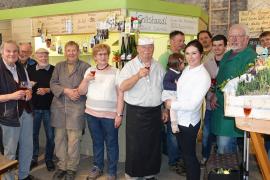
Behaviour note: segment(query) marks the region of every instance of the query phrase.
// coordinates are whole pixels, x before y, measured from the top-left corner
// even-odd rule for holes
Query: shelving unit
[[[216,4],[213,0],[209,0],[209,31],[212,32],[213,28],[214,30],[216,26],[228,26],[225,28],[229,29],[230,25],[230,16],[231,10],[230,5],[231,7],[231,2],[232,1],[228,0],[227,5],[226,7],[214,7],[214,4]],[[227,14],[227,21],[225,22],[219,23],[213,22],[213,18],[217,13],[218,12],[224,12],[224,15]]]

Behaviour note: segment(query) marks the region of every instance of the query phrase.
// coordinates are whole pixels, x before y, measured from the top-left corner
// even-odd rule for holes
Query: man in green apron
[[[221,84],[228,79],[232,79],[244,73],[249,63],[253,62],[257,56],[255,51],[248,46],[249,37],[249,33],[247,27],[239,24],[235,24],[229,29],[228,40],[228,44],[231,49],[224,55],[220,63],[219,70],[216,79],[217,83],[217,87]],[[237,137],[243,137],[243,132],[235,126],[235,118],[229,117],[224,116],[224,98],[223,93],[219,87],[217,88],[216,95],[212,97],[211,105],[215,110],[213,111],[211,125],[212,132],[217,136],[218,154],[231,153],[236,152],[237,146]]]

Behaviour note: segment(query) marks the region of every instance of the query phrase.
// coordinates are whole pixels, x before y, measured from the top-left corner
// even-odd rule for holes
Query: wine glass
[[[28,88],[28,82],[26,81],[20,81],[19,89],[22,90],[27,90]]]
[[[149,72],[150,70],[151,65],[150,67],[150,65],[143,67],[148,70]],[[148,75],[147,78],[147,82],[150,82],[150,71]]]
[[[244,100],[243,109],[246,120],[248,120],[249,116],[250,116],[252,109],[251,100],[245,99]],[[249,126],[250,126],[250,122],[248,121],[247,124]]]
[[[144,67],[148,70],[150,70],[150,66],[146,66]]]
[[[24,91],[28,89],[28,82],[26,81],[20,81],[19,88],[19,90],[24,90]],[[26,94],[23,99],[24,100],[26,100]]]
[[[96,70],[95,72],[95,70],[91,70],[90,73],[93,74],[91,75],[95,77]]]

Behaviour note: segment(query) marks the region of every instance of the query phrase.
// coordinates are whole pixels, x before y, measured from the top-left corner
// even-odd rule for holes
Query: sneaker
[[[71,170],[67,170],[65,177],[65,180],[74,180],[75,178],[76,172]]]
[[[169,170],[176,172],[177,171],[178,167],[177,165],[169,165]]]
[[[107,180],[116,180],[116,176],[112,175],[108,175]]]
[[[98,178],[98,177],[102,175],[103,171],[98,168],[97,166],[93,166],[93,167],[90,171],[89,176],[88,174],[87,180],[94,180]]]
[[[178,167],[178,169],[176,171],[177,174],[181,176],[186,176],[186,168],[184,167]]]
[[[201,159],[200,163],[201,167],[204,167],[206,164],[207,160],[208,159],[205,158]]]
[[[176,164],[177,168],[176,173],[181,176],[186,176],[186,168],[183,160],[180,160],[177,162],[177,166]]]
[[[181,158],[180,160],[178,160],[176,164],[178,168],[179,167],[185,167],[184,162]]]
[[[47,162],[46,160],[46,166],[48,171],[54,171],[55,170],[55,166],[52,160],[48,160]]]
[[[37,160],[32,159],[30,167],[30,171],[31,170],[36,167],[38,166],[38,164]]]
[[[66,176],[67,171],[66,171],[59,169],[54,173],[53,178],[53,180],[59,180],[63,178],[64,178],[65,174]]]

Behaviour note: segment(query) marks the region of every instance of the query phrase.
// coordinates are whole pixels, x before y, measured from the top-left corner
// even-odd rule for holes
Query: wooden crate
[[[252,110],[250,115],[249,118],[260,119],[266,120],[270,120],[270,95],[266,95],[246,96],[236,96],[232,95],[224,94],[224,110],[225,116],[234,117],[245,117],[243,110],[244,102],[245,99],[247,99],[251,101],[251,104]]]

